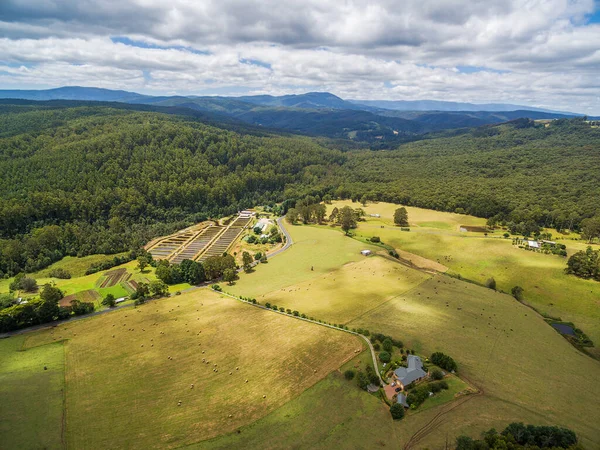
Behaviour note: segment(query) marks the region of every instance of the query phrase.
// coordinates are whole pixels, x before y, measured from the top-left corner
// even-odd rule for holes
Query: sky
[[[346,99],[409,100],[427,99],[481,103],[508,103],[600,115],[600,0],[265,0],[253,1],[231,0],[0,0],[0,89],[40,89],[76,85],[128,90],[147,94],[214,95],[290,94],[325,90]]]

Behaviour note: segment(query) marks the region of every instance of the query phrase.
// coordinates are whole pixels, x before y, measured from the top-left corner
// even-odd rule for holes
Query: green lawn
[[[0,447],[8,449],[35,449],[39,448],[56,449],[65,448],[62,441],[63,419],[63,402],[65,385],[64,358],[63,342],[59,342],[28,349],[27,351],[21,351],[24,339],[23,335],[0,340]]]
[[[176,448],[227,433],[249,424],[282,406],[355,356],[362,345],[357,337],[244,304],[205,289],[150,303],[134,309],[124,309],[29,335],[25,345],[29,347],[65,340],[66,357],[67,415],[66,441],[69,448]],[[18,400],[29,410],[36,406],[37,397],[21,395]],[[218,372],[212,370],[216,363]]]

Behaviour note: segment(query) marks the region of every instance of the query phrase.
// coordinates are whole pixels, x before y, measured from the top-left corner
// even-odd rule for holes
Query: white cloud
[[[346,98],[411,99],[434,99],[478,102],[499,101],[600,114],[598,74],[600,70],[600,25],[586,23],[586,15],[594,12],[593,0],[468,0],[409,0],[401,3],[390,0],[307,0],[303,1],[183,0],[156,1],[139,0],[4,0],[0,9],[0,81],[2,87],[80,85],[122,88],[150,93],[175,92],[189,94],[214,89],[245,87],[256,93],[302,92],[308,89],[328,90]],[[148,44],[142,48],[111,40],[118,37]],[[209,52],[204,55],[191,49]]]

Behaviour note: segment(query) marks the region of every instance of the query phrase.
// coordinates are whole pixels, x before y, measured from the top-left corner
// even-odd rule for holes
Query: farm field
[[[345,324],[354,318],[365,313],[400,294],[411,290],[427,279],[429,275],[390,261],[384,257],[373,255],[356,262],[346,264],[341,267],[326,274],[261,296],[256,299],[262,304],[267,302],[296,310],[326,321]]]
[[[355,350],[363,348],[360,340],[352,335],[307,323],[237,302],[206,289],[200,289],[180,296],[149,303],[135,309],[125,309],[29,335],[25,342],[25,355],[64,341],[66,360],[66,443],[68,448],[175,448],[231,432],[268,414],[300,394],[356,355]],[[20,401],[31,406],[38,399],[22,395]],[[16,436],[15,443],[28,437]]]
[[[382,241],[397,248],[424,257],[448,267],[450,273],[459,274],[464,278],[483,283],[493,276],[499,289],[508,293],[513,286],[518,285],[524,288],[524,299],[541,313],[573,322],[589,336],[597,347],[589,349],[590,353],[600,357],[600,283],[590,280],[585,280],[565,274],[566,259],[558,256],[531,252],[512,246],[511,239],[504,239],[499,231],[486,238],[480,233],[458,232],[460,224],[475,225],[485,224],[485,220],[468,216],[407,207],[411,231],[405,233],[392,225],[393,211],[399,206],[383,203],[368,204],[364,209],[367,213],[380,214],[380,219],[367,217],[367,221],[359,223],[356,234],[363,237],[379,236]],[[583,241],[557,240],[566,245],[569,254],[587,248]],[[423,218],[426,222],[446,222],[452,229],[443,230],[423,227]],[[335,202],[327,208],[343,206],[352,202]]]
[[[63,426],[64,373],[64,351],[62,342],[53,343],[25,351],[20,351],[25,341],[25,336],[16,336],[11,339],[0,339],[0,448],[37,448],[58,449],[63,448],[62,436]]]
[[[358,261],[366,258],[359,253],[362,249],[380,250],[372,245],[366,245],[343,235],[340,231],[304,226],[293,226],[286,224],[286,229],[290,232],[294,242],[290,248],[272,260],[278,264],[259,264],[254,272],[250,274],[240,273],[240,281],[233,286],[223,286],[226,291],[236,295],[248,296],[257,298],[262,295],[318,277],[337,269],[347,263]]]
[[[84,298],[88,301],[94,301],[97,309],[103,308],[100,302],[110,292],[117,298],[130,295],[132,286],[141,281],[146,282],[155,280],[154,268],[149,266],[141,273],[137,267],[137,261],[131,261],[117,267],[91,274],[67,279],[62,279],[43,277],[39,277],[38,274],[43,275],[46,271],[31,274],[37,281],[40,287],[47,283],[53,283],[64,292],[65,296],[80,299]],[[74,258],[66,262],[60,261],[62,267],[68,270],[73,266],[82,265]],[[168,286],[171,293],[191,287],[186,283]],[[0,293],[8,292],[11,279],[0,281]],[[27,297],[39,295],[39,293],[20,293],[22,297]],[[112,258],[104,256],[101,261]],[[53,264],[50,268],[56,267]]]
[[[343,283],[331,285],[316,281],[331,272],[342,270],[343,263],[332,267],[319,276],[310,276],[311,271],[300,264],[296,284],[286,284],[286,292],[310,284],[315,290],[306,296],[299,295],[297,301],[290,295],[284,306],[310,314],[320,309],[316,299],[337,296],[336,287],[342,291],[347,308],[339,312],[345,317],[350,317],[352,308],[356,308],[355,317],[346,324],[351,328],[365,328],[394,336],[422,355],[441,350],[455,357],[460,367],[460,373],[485,392],[458,407],[457,412],[445,416],[440,428],[450,433],[450,442],[457,435],[467,433],[473,436],[492,427],[501,428],[514,420],[542,424],[559,424],[573,428],[591,449],[600,445],[600,431],[595,423],[600,411],[596,400],[600,394],[596,381],[600,375],[600,363],[586,356],[574,348],[533,311],[510,296],[442,275],[430,277],[414,288],[405,290],[366,313],[361,308],[361,290],[344,290]],[[276,296],[283,287],[273,282],[268,283],[267,267],[271,274],[288,270],[289,262],[305,257],[303,247],[296,245],[264,266],[260,265],[254,273],[242,276],[233,288],[243,296]],[[325,228],[295,226],[288,229],[293,238],[301,241],[303,232],[318,240],[318,233],[328,236],[336,232],[345,244],[343,233]],[[446,438],[445,433],[436,432],[425,437],[420,445],[441,446]],[[415,415],[425,417],[439,408],[432,408]],[[322,253],[324,261],[337,252],[329,250]],[[364,289],[379,289],[364,280]],[[389,265],[404,267],[390,260]],[[332,322],[338,322],[331,312]]]

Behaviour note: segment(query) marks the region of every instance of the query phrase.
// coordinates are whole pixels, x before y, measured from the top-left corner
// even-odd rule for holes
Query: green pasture
[[[364,249],[378,250],[377,247],[366,245],[348,237],[333,229],[321,229],[313,227],[299,225],[293,226],[286,223],[286,228],[292,237],[294,242],[289,249],[275,257],[266,264],[259,264],[252,274],[240,274],[240,280],[233,286],[222,286],[225,290],[234,294],[258,298],[261,295],[323,275],[337,269],[347,263],[358,261],[365,258],[359,252]]]
[[[22,335],[0,340],[0,447],[8,449],[32,449],[36,448],[55,449],[65,448],[62,441],[63,421],[63,403],[65,386],[64,357],[63,342],[55,342],[21,351],[25,339]]]
[[[70,448],[176,448],[231,432],[260,418],[279,408],[355,356],[362,347],[360,340],[349,334],[293,319],[221,296],[207,289],[201,289],[175,297],[149,303],[135,309],[124,309],[28,335],[25,354],[44,344],[64,341],[66,357],[66,444]],[[24,408],[35,408],[38,398],[19,396]]]
[[[439,274],[416,288],[387,302],[381,306],[351,322],[348,326],[367,328],[394,336],[422,355],[441,351],[454,357],[459,365],[459,373],[481,389],[490,403],[509,411],[501,415],[484,415],[477,421],[478,411],[472,411],[468,414],[460,410],[445,420],[451,422],[453,428],[473,434],[494,427],[499,429],[514,420],[567,426],[575,430],[591,448],[600,446],[600,432],[596,423],[600,413],[600,406],[596,400],[600,394],[600,388],[596,381],[600,375],[600,364],[574,348],[529,308],[516,301],[510,296]]]
[[[372,255],[356,262],[346,264],[341,267],[326,274],[256,297],[262,305],[267,302],[304,313],[310,316],[333,323],[346,323],[402,293],[414,288],[427,279],[429,275],[412,269],[377,255]],[[239,282],[239,289],[243,294],[245,285]],[[249,275],[248,282],[253,281]]]

